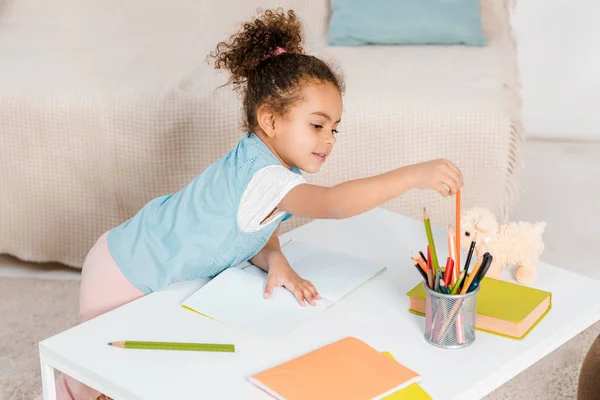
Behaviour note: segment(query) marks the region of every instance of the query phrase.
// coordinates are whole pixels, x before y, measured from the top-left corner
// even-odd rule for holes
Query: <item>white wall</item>
[[[600,140],[600,22],[600,0],[518,0],[513,20],[518,42],[522,87],[524,121],[529,137],[563,138],[570,139],[593,139]]]

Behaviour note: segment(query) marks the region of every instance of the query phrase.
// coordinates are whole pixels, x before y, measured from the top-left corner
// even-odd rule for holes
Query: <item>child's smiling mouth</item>
[[[316,157],[321,163],[324,163],[327,158],[329,154],[327,153],[317,153],[313,152],[312,155]]]

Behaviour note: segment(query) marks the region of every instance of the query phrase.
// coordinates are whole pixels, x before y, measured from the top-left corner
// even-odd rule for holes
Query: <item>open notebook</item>
[[[282,287],[276,287],[270,299],[263,299],[267,278],[267,273],[250,264],[237,268],[229,268],[214,278],[184,301],[182,306],[209,317],[264,337],[278,338],[313,318],[356,288],[385,269],[384,266],[345,254],[331,251],[302,242],[294,241],[282,247],[282,251],[292,267],[300,276],[312,282],[322,298],[315,307],[308,305],[301,307],[292,293]]]

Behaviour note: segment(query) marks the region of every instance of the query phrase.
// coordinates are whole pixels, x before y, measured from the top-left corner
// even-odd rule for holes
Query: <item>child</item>
[[[282,286],[293,293],[301,305],[315,305],[320,298],[317,288],[294,272],[281,252],[277,232],[279,224],[293,215],[315,218],[347,218],[372,209],[412,188],[434,189],[444,196],[453,195],[463,184],[460,171],[448,160],[438,160],[407,166],[373,177],[346,182],[330,188],[307,184],[300,172],[317,173],[333,149],[342,112],[342,80],[322,60],[303,53],[301,25],[294,12],[265,11],[256,19],[243,25],[243,29],[228,41],[220,43],[211,55],[216,69],[228,69],[231,73],[230,83],[243,95],[246,133],[234,148],[178,192],[151,200],[132,218],[102,235],[90,251],[83,265],[80,299],[80,318],[85,321],[154,291],[161,290],[174,282],[215,276],[227,268],[247,260],[269,273],[264,297],[269,298],[275,287]],[[58,385],[59,398],[93,398],[99,393],[63,375]]]

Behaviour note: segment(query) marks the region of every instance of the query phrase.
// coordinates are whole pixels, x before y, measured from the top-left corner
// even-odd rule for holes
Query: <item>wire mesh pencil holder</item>
[[[426,292],[426,324],[424,337],[431,344],[438,347],[448,349],[456,349],[465,347],[471,345],[475,339],[476,317],[476,302],[479,286],[471,292],[464,294],[457,294],[453,295],[440,293],[430,289],[427,284],[424,284]]]

